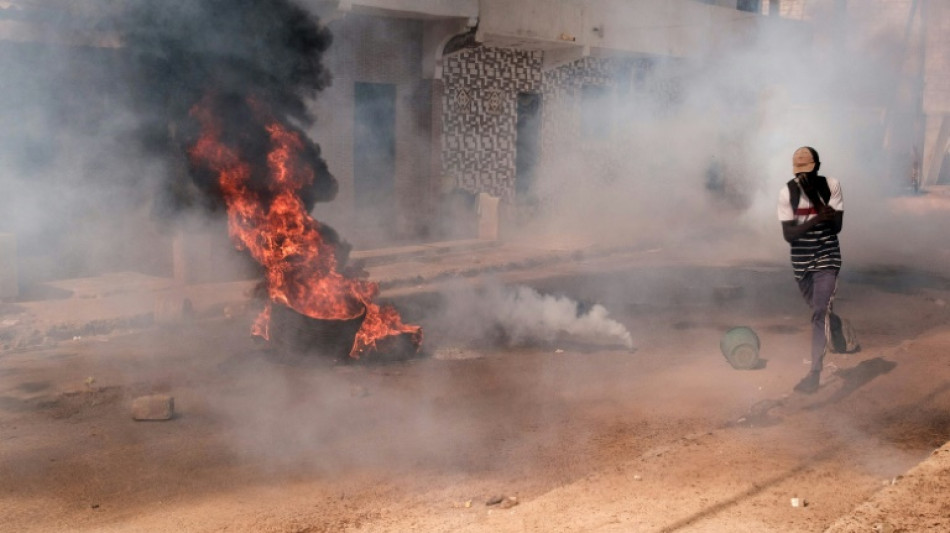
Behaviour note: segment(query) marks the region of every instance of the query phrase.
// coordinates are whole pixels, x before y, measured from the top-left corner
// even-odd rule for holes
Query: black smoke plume
[[[301,130],[314,122],[306,102],[331,83],[321,58],[332,42],[331,34],[308,11],[286,0],[134,0],[128,3],[119,25],[130,71],[132,101],[137,113],[145,116],[137,135],[149,153],[178,159],[187,171],[173,173],[165,192],[166,204],[171,211],[202,205],[215,209],[222,207],[217,188],[217,177],[206,169],[187,164],[186,152],[199,136],[198,122],[189,114],[199,101],[210,105],[222,128],[224,143],[237,150],[252,167],[252,181],[266,201],[268,137],[262,117],[251,108],[256,105],[264,107],[272,119],[299,133],[306,145],[300,158],[315,171],[313,185],[299,193],[309,211],[315,203],[334,199],[338,184],[329,171],[317,145]]]

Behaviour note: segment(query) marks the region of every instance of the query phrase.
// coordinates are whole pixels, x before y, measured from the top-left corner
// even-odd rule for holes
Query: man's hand
[[[832,233],[837,234],[841,231],[843,223],[843,211],[838,211],[828,205],[822,205],[817,210],[817,215],[801,224],[796,224],[794,220],[786,221],[782,221],[783,236],[787,242],[791,243],[795,240],[801,238],[805,233],[813,228],[817,225],[824,222],[830,222]]]
[[[818,207],[816,221],[819,222],[824,222],[834,220],[837,211],[833,208],[826,205]]]

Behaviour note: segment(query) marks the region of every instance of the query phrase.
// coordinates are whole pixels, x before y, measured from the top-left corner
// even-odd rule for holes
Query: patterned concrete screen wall
[[[519,92],[540,92],[542,77],[542,53],[482,47],[463,51],[446,58],[444,71],[445,93],[443,102],[444,126],[442,155],[444,173],[455,178],[458,187],[476,194],[484,192],[508,201],[513,200],[515,188],[516,99]]]
[[[488,193],[507,202],[515,200],[517,102],[518,92],[536,92],[542,95],[541,155],[539,180],[543,180],[545,168],[558,168],[560,156],[583,157],[599,165],[609,165],[609,158],[601,157],[615,143],[620,141],[609,122],[622,119],[618,116],[591,125],[584,102],[584,92],[605,95],[612,99],[649,98],[655,107],[665,98],[671,106],[677,83],[657,85],[659,76],[652,76],[657,62],[647,58],[601,58],[587,57],[548,71],[543,70],[543,53],[482,47],[463,51],[447,58],[444,72],[442,169],[444,174],[455,181],[457,187],[473,194]],[[585,130],[598,130],[596,135],[585,138]]]

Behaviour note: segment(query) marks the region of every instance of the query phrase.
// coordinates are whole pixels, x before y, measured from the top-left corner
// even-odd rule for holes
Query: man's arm
[[[838,234],[841,230],[843,226],[843,211],[838,211],[828,206],[823,206],[818,210],[818,215],[798,225],[794,220],[782,221],[783,235],[784,239],[790,243],[801,237],[808,231],[812,229],[817,225],[823,222],[829,222],[834,233]]]

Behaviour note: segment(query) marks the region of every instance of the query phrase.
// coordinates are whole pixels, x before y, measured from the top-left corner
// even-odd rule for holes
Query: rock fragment
[[[171,420],[174,416],[174,398],[170,396],[158,394],[139,397],[132,401],[132,419],[139,421],[164,420]]]
[[[509,496],[502,501],[498,506],[502,509],[507,509],[518,505],[519,501],[516,496]]]

